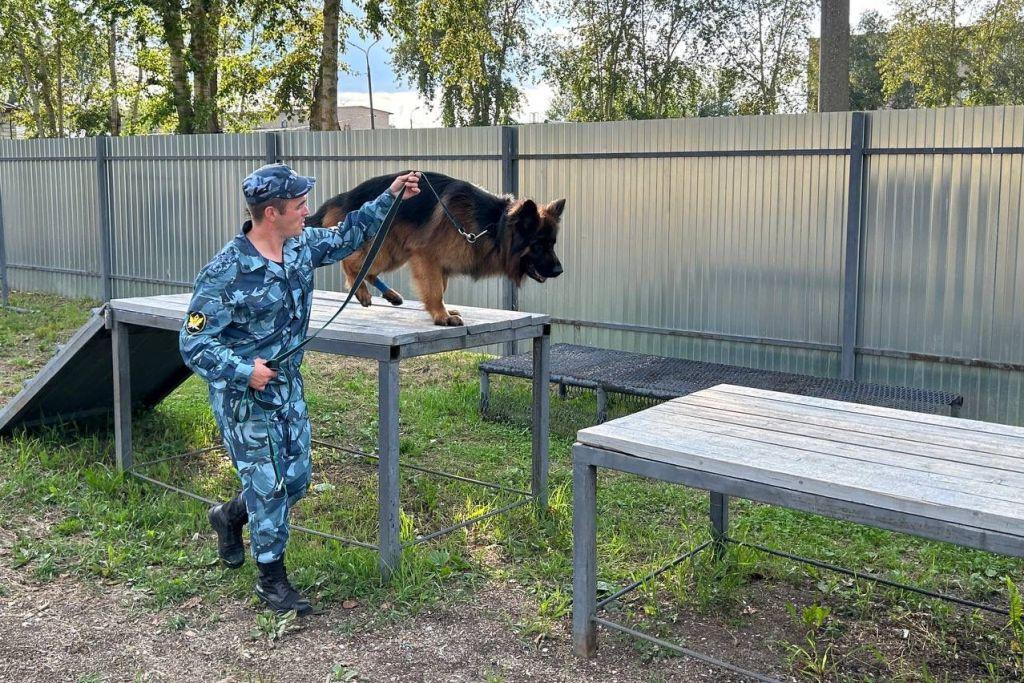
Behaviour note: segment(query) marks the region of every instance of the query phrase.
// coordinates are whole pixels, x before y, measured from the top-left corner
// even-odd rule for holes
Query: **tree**
[[[800,84],[804,64],[810,18],[815,5],[815,0],[742,0],[723,38],[727,45],[727,62],[738,75],[736,95],[738,114],[772,114],[794,109],[799,100]]]
[[[897,12],[885,53],[879,64],[886,95],[890,96],[909,87],[913,92],[914,105],[926,107],[1021,103],[1024,99],[1023,67],[1021,40],[1024,36],[1022,0],[897,0]]]
[[[223,0],[192,0],[188,6],[177,0],[142,0],[159,18],[164,42],[169,50],[171,77],[169,85],[177,118],[177,133],[221,132],[216,102],[218,86],[217,62],[219,51],[218,31],[223,11]]]
[[[322,41],[318,72],[313,91],[309,122],[311,130],[339,130],[337,114],[338,50],[338,41],[340,6],[340,0],[324,0],[322,19]]]
[[[71,0],[5,0],[0,6],[0,92],[11,93],[11,101],[22,106],[16,119],[39,137],[61,136],[90,130],[93,116],[97,108],[104,106],[101,83],[106,61],[106,41],[95,14]]]
[[[230,131],[246,131],[280,114],[304,120],[308,117],[321,57],[322,11],[309,0],[280,1],[276,0],[248,0],[238,5],[222,23],[219,91],[218,100],[224,129]]]
[[[820,41],[819,45],[820,59],[819,75],[820,79],[818,111],[825,112],[850,110],[850,53],[849,0],[822,0],[821,4]]]
[[[545,76],[554,84],[555,96],[549,116],[568,120],[589,121],[675,117],[695,113],[709,86],[693,68],[724,16],[713,0],[608,0],[592,3],[579,3],[568,0],[561,7],[571,22],[567,34],[549,38],[543,61]]]
[[[888,21],[878,12],[872,10],[862,13],[850,37],[850,109],[857,111],[866,111],[887,108],[899,109],[912,107],[914,102],[913,88],[908,83],[894,93],[886,94],[878,64],[887,51],[890,27]],[[808,111],[817,111],[818,99],[818,59],[819,41],[811,38],[808,65]]]
[[[396,41],[391,63],[399,74],[406,74],[425,98],[439,100],[444,126],[510,124],[522,94],[513,82],[528,72],[530,18],[533,7],[530,0],[370,0],[367,7],[368,28],[377,36],[386,22]]]

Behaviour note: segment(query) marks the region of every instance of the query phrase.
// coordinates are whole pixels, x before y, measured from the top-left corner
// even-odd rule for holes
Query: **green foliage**
[[[569,32],[549,39],[544,60],[544,72],[557,93],[549,115],[561,119],[591,121],[719,115],[742,113],[773,113],[795,108],[805,54],[807,27],[814,4],[812,0],[734,0],[726,3],[714,0],[617,0],[602,4],[567,2],[561,6],[569,20]]]
[[[892,97],[901,90],[912,89],[914,106],[927,107],[1014,104],[1024,101],[1024,0],[899,0],[896,4],[898,10],[889,37],[885,53],[878,63],[887,97]]]
[[[425,98],[440,100],[443,126],[490,125],[513,123],[512,116],[520,102],[521,94],[513,81],[526,75],[529,71],[532,0],[371,0],[367,12],[371,31],[378,33],[385,26],[395,37],[395,49],[392,58],[398,74],[416,87]]]
[[[89,3],[76,0],[12,0],[0,4],[0,101],[13,103],[12,123],[31,137],[110,134],[127,135],[160,132],[196,132],[245,131],[279,113],[306,116],[319,58],[321,11],[315,0],[194,0],[186,4],[169,0],[103,0]],[[342,26],[351,26],[351,16],[342,15]]]
[[[548,115],[552,118],[579,121],[595,121],[676,117],[693,114],[703,86],[692,58],[701,52],[703,44],[719,15],[712,11],[712,3],[705,0],[616,0],[605,3],[578,3],[567,0],[558,6],[569,20],[569,29],[548,38],[543,59],[545,77],[554,85],[555,97]]]

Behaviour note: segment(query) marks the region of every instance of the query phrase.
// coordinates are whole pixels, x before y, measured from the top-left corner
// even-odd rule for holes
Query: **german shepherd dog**
[[[390,231],[365,280],[378,287],[392,305],[401,305],[402,296],[379,281],[377,275],[397,269],[408,262],[415,285],[427,311],[436,325],[451,326],[464,325],[458,311],[446,309],[443,298],[450,275],[469,275],[475,279],[503,274],[519,286],[526,275],[540,283],[564,272],[554,249],[565,202],[562,198],[541,206],[532,200],[494,195],[471,183],[436,173],[422,173],[419,194],[403,201]],[[398,173],[373,178],[327,201],[305,221],[307,225],[326,226],[336,225],[351,211],[376,198],[388,188]],[[367,246],[343,260],[347,286],[351,287],[365,256]],[[473,243],[469,242],[445,215],[427,181],[467,233],[486,232]],[[355,293],[362,306],[371,306],[371,295],[364,282]]]

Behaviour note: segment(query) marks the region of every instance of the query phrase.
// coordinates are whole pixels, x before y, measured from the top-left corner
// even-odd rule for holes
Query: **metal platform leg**
[[[573,648],[576,655],[582,657],[591,657],[596,652],[597,646],[595,617],[596,613],[596,486],[597,470],[595,466],[577,459],[574,453],[573,478]]]
[[[399,362],[395,360],[379,361],[379,395],[378,473],[380,570],[383,579],[386,583],[398,568],[401,560],[399,481]]]
[[[131,470],[133,464],[132,433],[132,407],[130,373],[130,354],[129,330],[126,324],[114,321],[112,329],[113,394],[114,408],[115,450],[116,466],[119,471]]]
[[[482,370],[480,372],[480,398],[479,409],[482,416],[486,416],[489,410],[490,394],[490,390],[489,373]]]
[[[608,411],[608,396],[607,391],[600,387],[596,388],[597,402],[597,421],[599,424],[607,421]]]
[[[531,489],[540,511],[546,511],[548,502],[549,434],[550,330],[550,326],[545,325],[543,334],[533,339],[532,431],[532,474]]]
[[[710,514],[712,526],[713,550],[715,559],[720,560],[724,556],[729,523],[728,496],[711,490],[710,495]]]

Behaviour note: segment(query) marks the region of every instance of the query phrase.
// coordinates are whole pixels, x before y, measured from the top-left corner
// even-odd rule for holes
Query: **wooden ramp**
[[[96,308],[90,318],[11,402],[0,408],[0,435],[6,435],[19,428],[27,428],[63,422],[104,421],[113,414],[113,381],[111,335],[109,327],[109,307]],[[177,332],[161,329],[132,327],[129,334],[131,359],[134,366],[145,370],[133,374],[131,392],[134,406],[152,407],[165,398],[191,374],[180,358]]]

